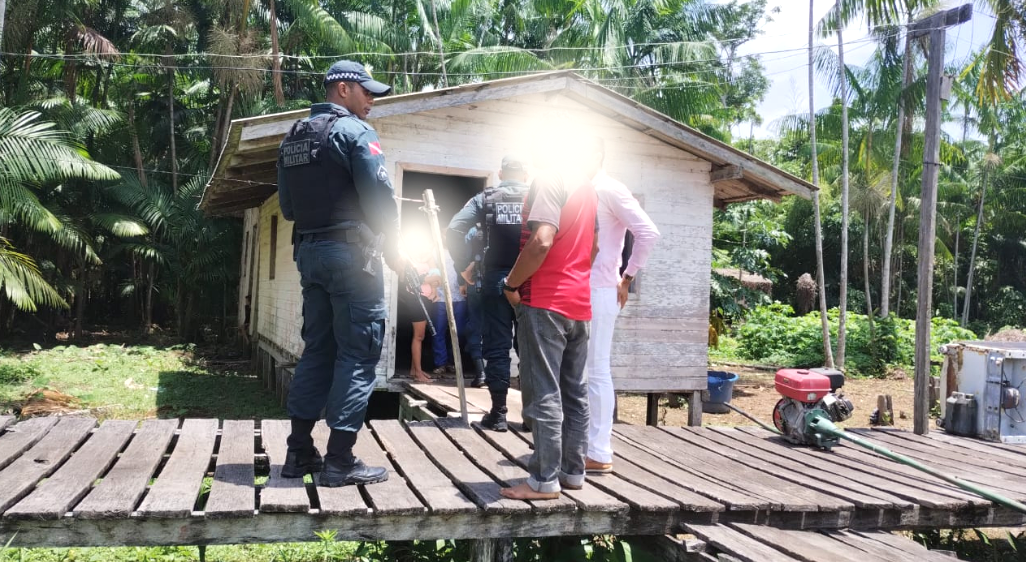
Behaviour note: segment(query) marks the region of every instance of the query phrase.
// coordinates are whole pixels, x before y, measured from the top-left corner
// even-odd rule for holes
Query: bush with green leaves
[[[782,367],[814,367],[823,365],[821,320],[818,312],[812,312],[804,316],[795,316],[792,307],[779,303],[757,307],[738,330],[738,353],[743,358]],[[914,321],[891,316],[881,319],[874,319],[872,327],[866,315],[848,313],[846,368],[850,374],[866,376],[881,376],[890,366],[909,367],[913,364],[915,344],[915,330]],[[977,339],[974,333],[959,326],[954,320],[936,317],[931,320],[931,360],[941,361],[938,346],[952,341]],[[836,341],[839,310],[831,309],[828,313],[832,341]]]

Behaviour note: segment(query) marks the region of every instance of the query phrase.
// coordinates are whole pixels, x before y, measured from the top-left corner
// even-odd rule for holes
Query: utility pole
[[[907,31],[913,39],[928,34],[929,44],[925,132],[921,196],[921,210],[918,249],[918,274],[914,390],[914,432],[921,435],[929,432],[929,399],[931,322],[932,314],[932,291],[935,255],[937,187],[939,168],[941,109],[942,97],[946,97],[942,83],[946,29],[970,21],[972,14],[972,4],[966,4],[961,7],[941,12],[913,23]]]

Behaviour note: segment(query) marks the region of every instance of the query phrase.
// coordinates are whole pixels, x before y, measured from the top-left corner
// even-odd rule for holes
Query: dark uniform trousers
[[[300,274],[303,300],[303,324],[302,333],[305,349],[295,371],[288,397],[288,412],[290,417],[316,421],[327,404],[326,422],[331,429],[358,432],[364,421],[368,402],[376,382],[375,369],[381,354],[386,313],[381,260],[376,263],[376,276],[363,272],[363,254],[360,246],[354,243],[329,240],[304,240],[298,245],[297,266]]]
[[[493,396],[497,394],[505,395],[509,389],[511,364],[510,351],[513,346],[513,333],[515,325],[515,312],[502,291],[502,281],[509,273],[508,269],[487,270],[483,280],[480,297],[481,307],[483,357],[486,362],[485,372],[488,389]]]

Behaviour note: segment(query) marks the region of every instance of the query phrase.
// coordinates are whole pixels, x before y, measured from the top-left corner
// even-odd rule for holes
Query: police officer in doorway
[[[449,246],[457,271],[464,271],[471,266],[477,282],[468,287],[468,291],[480,291],[481,313],[476,317],[482,320],[483,357],[486,363],[483,376],[479,374],[472,384],[476,387],[487,385],[491,396],[492,406],[490,412],[482,418],[481,427],[496,431],[507,431],[506,400],[510,382],[510,350],[513,344],[515,313],[502,291],[502,279],[509,273],[519,254],[522,205],[529,190],[527,161],[516,155],[508,155],[503,158],[499,175],[501,182],[498,186],[488,188],[468,201],[450,222],[447,233]]]
[[[381,482],[387,479],[386,468],[365,466],[352,452],[376,381],[375,369],[381,354],[386,313],[381,257],[394,270],[402,270],[398,247],[398,211],[378,135],[365,121],[376,96],[388,95],[390,87],[374,80],[360,63],[341,60],[332,65],[324,79],[326,102],[312,105],[309,117],[297,121],[281,144],[278,163],[279,202],[284,218],[295,221],[295,255],[302,285],[304,351],[296,367],[287,400],[291,431],[282,477],[299,479],[308,473],[320,472],[319,485],[330,487]],[[324,459],[314,445],[311,433],[323,409],[331,431]]]

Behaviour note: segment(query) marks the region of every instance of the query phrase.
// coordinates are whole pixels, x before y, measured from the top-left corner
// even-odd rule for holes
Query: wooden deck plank
[[[603,490],[593,486],[585,486],[580,490],[564,490],[563,494],[576,502],[580,509],[595,511],[623,512],[629,509],[629,505]],[[496,432],[484,430],[480,430],[482,436],[515,462],[522,468],[526,470],[527,464],[532,453],[531,445],[526,441],[512,432]]]
[[[995,462],[1002,466],[1002,470],[1014,474],[1022,474],[1026,468],[1026,454],[1020,454],[998,447],[987,447],[982,451],[969,446],[974,439],[962,438],[961,442],[951,442],[918,435],[907,431],[892,429],[881,429],[873,428],[870,432],[864,433],[870,440],[875,435],[882,434],[889,437],[893,437],[930,448],[936,448],[954,456],[973,458],[976,463],[985,458],[989,467]],[[1019,447],[1026,451],[1026,446]]]
[[[760,496],[772,499],[780,503],[783,511],[849,511],[854,509],[854,504],[813,491],[736,462],[694,446],[686,446],[686,442],[679,440],[675,443],[664,441],[663,436],[669,434],[661,429],[622,425],[614,426],[614,432],[644,448],[657,452],[667,460],[679,466],[686,465],[713,478],[722,478],[727,475],[745,482],[747,487]]]
[[[179,423],[177,419],[146,420],[119,459],[99,484],[74,509],[74,516],[87,519],[96,518],[126,517],[134,511],[145,491],[149,480],[158,466]]]
[[[310,510],[310,499],[302,478],[282,478],[281,473],[287,449],[286,440],[291,430],[290,422],[286,420],[262,420],[261,425],[261,446],[267,455],[270,468],[268,480],[260,491],[259,499],[261,512],[281,512],[304,513]],[[324,426],[321,422],[317,426]]]
[[[70,456],[74,448],[85,439],[96,424],[96,420],[92,418],[67,417],[60,420],[49,433],[7,467],[0,472],[0,513],[5,511],[19,500],[29,494],[38,481],[52,473]]]
[[[388,471],[390,477],[385,482],[362,487],[370,500],[371,505],[376,515],[389,514],[403,514],[422,513],[426,511],[425,506],[410,488],[405,478],[396,470],[379,444],[371,430],[362,430],[354,447],[354,454],[369,465],[385,467]]]
[[[253,420],[224,420],[213,480],[204,511],[207,517],[252,517],[256,508],[254,455],[255,451],[254,431],[255,427]]]
[[[685,495],[690,501],[683,504],[657,490],[651,490],[628,480],[615,474],[589,474],[586,478],[588,483],[630,506],[633,509],[650,512],[670,512],[682,509],[692,512],[717,512],[723,510],[723,505],[706,498],[684,491]],[[533,447],[533,436],[528,433],[523,433],[518,436]],[[525,466],[530,453],[523,460]],[[494,433],[482,430],[483,434]]]
[[[731,527],[752,538],[805,562],[892,562],[894,558],[881,558],[831,539],[815,531],[793,531],[774,528],[769,526],[746,524],[732,524]]]
[[[935,478],[913,468],[896,462],[854,445],[845,445],[832,448],[831,454],[843,459],[849,463],[858,463],[890,474],[896,479],[903,479],[906,484],[921,487],[968,502],[974,506],[985,506],[990,505],[989,501],[974,495],[946,482]],[[764,430],[755,428],[738,429],[760,437],[770,437],[775,439],[778,437]]]
[[[444,385],[427,383],[408,383],[405,384],[411,392],[417,396],[428,401],[447,412],[460,413],[460,404],[457,397],[449,393],[444,389]],[[487,412],[487,410],[474,406],[468,403],[468,413],[481,415]]]
[[[473,464],[445,435],[433,422],[417,422],[408,425],[412,437],[441,470],[470,498],[488,513],[503,513],[512,514],[532,511],[532,506],[524,501],[503,498],[499,492],[500,488],[499,484]]]
[[[888,532],[868,531],[848,531],[849,535],[857,536],[865,540],[872,540],[884,544],[894,551],[898,551],[906,553],[910,555],[910,560],[921,560],[931,562],[941,562],[950,561],[951,557],[945,555],[940,553],[932,552],[921,545],[913,541]]]
[[[462,423],[455,420],[437,420],[437,424],[474,463],[493,478],[508,487],[516,485],[527,479],[528,475],[525,469],[509,459],[501,452],[488,443],[470,427],[462,426]],[[555,511],[571,511],[577,507],[571,499],[562,496],[555,500],[530,502],[537,512],[544,513]]]
[[[626,441],[613,434],[612,442],[615,453],[614,462],[614,470],[618,470],[621,466],[632,465],[658,478],[658,482],[667,482],[725,505],[730,510],[741,510],[745,511],[780,508],[780,504],[711,479],[699,473],[690,471],[666,461],[661,458]]]
[[[0,434],[2,434],[7,427],[15,422],[16,418],[12,415],[0,415]]]
[[[852,431],[865,439],[882,441],[907,450],[933,454],[953,462],[979,467],[1015,478],[1020,478],[1026,470],[1026,457],[1020,462],[1012,462],[995,455],[983,455],[956,445],[935,442],[928,439],[909,438],[898,431],[879,431],[872,429],[861,429]]]
[[[445,514],[476,512],[478,507],[462,493],[457,486],[451,482],[447,476],[441,472],[412,439],[400,422],[394,420],[370,421],[372,429],[393,461],[409,482],[411,486],[428,507],[432,513]]]
[[[660,478],[632,463],[617,460],[614,464],[614,476],[633,486],[664,497],[675,502],[685,511],[703,511],[718,512],[726,510],[724,505],[685,488],[672,481]],[[613,490],[617,495],[634,493],[633,488],[622,488]],[[596,482],[600,485],[605,485],[605,478]]]
[[[784,455],[809,468],[830,473],[834,472],[845,475],[849,480],[857,480],[878,490],[884,490],[898,497],[923,506],[942,509],[957,509],[971,505],[967,502],[913,485],[907,485],[902,477],[898,477],[880,468],[859,463],[837,462],[837,458],[831,458],[832,453],[811,450],[805,447],[791,445],[779,439],[775,439],[767,433],[765,437],[758,437],[740,429],[729,429],[711,428],[738,441],[746,446],[773,454]]]
[[[985,441],[977,438],[955,436],[939,431],[931,431],[925,438],[930,440],[953,444],[957,446],[981,452],[987,454],[997,454],[1005,458],[1026,456],[1026,446]]]
[[[315,486],[321,512],[327,515],[362,515],[371,513],[371,509],[361,494],[358,486],[327,487]],[[330,430],[325,423],[318,422],[312,433],[315,444],[322,453],[326,453]],[[318,474],[313,478],[315,485],[319,478]]]
[[[910,540],[899,537],[894,537],[905,543],[903,550],[890,545],[889,533],[885,531],[860,533],[856,533],[849,531],[823,531],[823,535],[886,560],[914,562],[950,562],[952,558],[942,554],[933,552]]]
[[[1004,490],[1017,499],[1026,499],[1026,477],[1016,475],[999,468],[994,464],[995,468],[989,468],[987,461],[982,457],[973,457],[957,455],[921,444],[913,443],[891,436],[873,434],[869,429],[863,432],[854,431],[854,433],[880,444],[895,452],[931,465],[932,467],[963,479],[996,489]]]
[[[12,463],[15,459],[41,439],[57,422],[59,418],[55,417],[38,417],[26,420],[8,427],[5,433],[0,436],[0,470]]]
[[[767,470],[780,477],[810,488],[851,501],[858,507],[866,509],[889,509],[910,510],[914,507],[911,502],[889,493],[886,489],[875,488],[865,484],[861,481],[865,474],[847,470],[843,465],[835,465],[829,473],[830,479],[824,479],[818,474],[807,474],[808,467],[796,461],[788,453],[789,447],[778,446],[774,452],[766,452],[750,444],[733,439],[733,435],[742,435],[732,428],[693,428],[689,435],[699,436],[708,440],[712,446],[707,448],[717,451],[753,468]],[[743,448],[738,446],[742,443],[748,446]]]
[[[720,550],[729,554],[744,562],[795,562],[797,559],[781,552],[732,528],[721,525],[686,525],[686,529],[691,533]]]
[[[189,515],[195,508],[204,477],[212,456],[219,424],[217,419],[186,419],[183,424],[175,446],[163,469],[151,486],[144,500],[138,510],[143,515],[157,517],[183,517]]]
[[[486,412],[491,410],[491,398],[487,388],[479,388],[467,387],[465,390],[466,397],[468,404],[468,413],[471,409]],[[510,388],[507,395],[507,421],[512,423],[519,424],[523,424],[522,413],[522,405],[519,391]],[[440,389],[458,402],[458,390],[455,386],[439,385],[435,385],[434,388]]]
[[[112,464],[120,451],[132,436],[138,422],[125,420],[106,420],[86,441],[57,471],[22,500],[5,513],[3,517],[22,519],[37,519],[54,520],[64,516],[81,498],[87,494],[95,480],[101,477]]]

